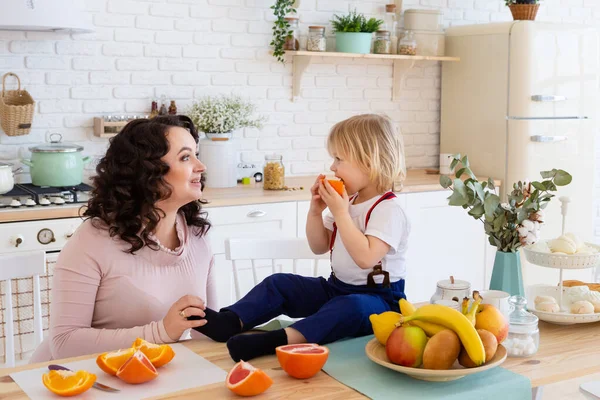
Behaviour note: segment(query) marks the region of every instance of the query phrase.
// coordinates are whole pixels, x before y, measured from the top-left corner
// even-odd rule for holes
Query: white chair
[[[241,295],[239,269],[240,269],[239,261],[251,261],[253,284],[254,287],[260,283],[257,270],[259,260],[270,260],[271,270],[272,274],[282,271],[282,264],[277,265],[275,261],[284,260],[292,260],[293,264],[292,269],[292,273],[298,273],[298,265],[300,260],[312,260],[312,276],[318,276],[319,260],[329,260],[329,252],[319,255],[314,254],[310,248],[305,238],[291,238],[287,239],[227,239],[225,243],[226,259],[232,261],[232,265],[235,289],[235,301],[239,300]]]
[[[13,306],[12,280],[31,277],[33,281],[33,327],[35,347],[39,346],[43,339],[42,312],[40,282],[39,276],[46,273],[46,256],[45,252],[36,252],[27,254],[4,255],[1,257],[0,274],[0,280],[4,285],[4,313],[3,318],[5,326],[4,332],[5,336],[5,363],[2,367],[11,368],[15,366],[15,349],[13,316]]]

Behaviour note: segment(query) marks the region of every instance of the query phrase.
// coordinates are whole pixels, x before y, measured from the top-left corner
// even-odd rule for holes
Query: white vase
[[[219,133],[205,133],[206,137],[211,140],[216,141],[226,141],[232,138],[233,134],[232,130],[231,132]]]
[[[199,159],[206,167],[206,181],[205,183],[207,188],[222,188],[233,187],[237,185],[238,146],[235,140],[216,140],[207,138],[199,141]]]

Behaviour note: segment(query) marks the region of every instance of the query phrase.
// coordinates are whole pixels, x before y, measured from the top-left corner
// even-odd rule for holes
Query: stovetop
[[[0,210],[5,209],[34,208],[46,207],[51,205],[54,206],[66,205],[78,203],[87,203],[92,187],[83,183],[74,187],[45,187],[35,186],[31,184],[16,184],[10,192],[0,195]]]

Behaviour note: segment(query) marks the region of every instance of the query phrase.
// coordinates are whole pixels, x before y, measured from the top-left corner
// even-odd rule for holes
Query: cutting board
[[[130,385],[113,376],[104,373],[96,364],[95,359],[60,364],[73,370],[84,370],[96,374],[98,381],[122,391],[111,393],[92,388],[76,398],[81,399],[118,399],[137,400],[191,388],[225,381],[227,373],[181,344],[173,344],[172,347],[176,355],[170,363],[158,369],[159,375],[156,379],[146,383],[137,385]],[[50,392],[42,383],[42,375],[48,371],[47,367],[15,373],[10,376],[31,399],[56,400],[57,396]]]

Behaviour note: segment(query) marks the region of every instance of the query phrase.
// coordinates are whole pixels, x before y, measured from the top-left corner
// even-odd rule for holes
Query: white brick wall
[[[316,60],[306,72],[299,102],[291,103],[291,65],[282,66],[268,53],[273,17],[270,7],[275,0],[85,0],[85,7],[96,27],[95,33],[74,35],[52,33],[0,31],[0,74],[10,71],[16,72],[39,104],[32,135],[10,138],[0,132],[0,159],[12,161],[25,153],[28,145],[45,139],[49,130],[64,132],[68,138],[82,144],[86,154],[100,155],[108,142],[92,135],[92,118],[98,115],[148,112],[152,97],[176,99],[181,111],[196,97],[207,94],[235,92],[253,98],[270,121],[263,130],[247,129],[240,136],[241,160],[258,162],[268,151],[282,151],[289,174],[317,173],[328,169],[329,158],[324,148],[325,135],[333,124],[354,114],[369,112],[386,112],[404,131],[408,167],[432,167],[437,165],[439,148],[440,65],[433,62],[418,62],[405,81],[400,102],[391,102],[392,64],[386,61],[337,59]],[[404,8],[443,8],[446,26],[455,25],[510,20],[510,13],[501,0],[404,0]],[[327,24],[333,13],[343,13],[355,8],[360,12],[380,16],[388,0],[300,0],[299,14],[301,30],[305,36],[309,24]],[[600,0],[544,0],[538,15],[539,20],[585,23],[600,26]]]

